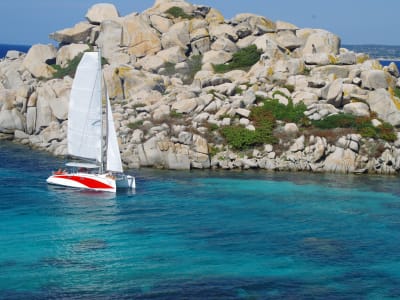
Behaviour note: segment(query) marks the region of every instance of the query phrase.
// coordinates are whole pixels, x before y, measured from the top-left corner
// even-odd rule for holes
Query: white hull
[[[47,179],[47,183],[57,185],[68,187],[84,189],[92,190],[97,191],[111,192],[116,193],[116,179],[106,174],[95,174],[83,173],[79,172],[77,173],[54,174]]]
[[[125,175],[117,175],[116,182],[117,189],[118,188],[126,188],[135,189],[136,187],[135,177],[134,177],[130,175]]]

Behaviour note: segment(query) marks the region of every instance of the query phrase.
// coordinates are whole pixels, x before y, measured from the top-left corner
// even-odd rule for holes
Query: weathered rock
[[[192,50],[193,55],[197,55],[202,54],[210,50],[211,45],[211,41],[209,33],[207,27],[207,22],[204,20],[199,20],[193,19],[195,20],[191,20],[190,25],[189,32],[190,42],[190,46]]]
[[[193,55],[198,55],[203,54],[211,49],[211,42],[209,37],[207,35],[206,37],[200,38],[196,40],[191,41],[190,47],[191,47]]]
[[[16,50],[8,50],[5,56],[6,59],[11,60],[16,60],[20,58],[24,55],[24,53]]]
[[[381,70],[367,70],[369,71],[364,71],[361,73],[362,87],[366,89],[374,90],[382,88],[386,90],[389,86],[389,79],[388,74]]]
[[[194,136],[193,134],[193,150],[191,153],[191,164],[192,168],[200,169],[209,168],[210,168],[211,164],[210,162],[209,147],[206,139],[202,137],[199,135],[195,134]]]
[[[189,147],[181,144],[175,144],[167,140],[163,140],[159,141],[157,137],[153,137],[138,147],[138,153],[140,164],[141,166],[160,167],[169,169],[186,170],[190,170]]]
[[[163,33],[167,32],[169,29],[173,24],[173,22],[169,19],[163,16],[157,15],[150,15],[150,19],[152,27],[162,34]]]
[[[239,48],[234,42],[229,39],[225,37],[220,37],[211,45],[211,49],[215,51],[222,51],[232,53],[238,52]]]
[[[157,53],[161,48],[161,42],[159,37],[149,23],[145,21],[142,17],[132,14],[118,20],[122,26],[122,35],[121,46],[127,47],[127,53],[138,57],[142,57],[146,55],[153,54]]]
[[[203,64],[211,63],[214,64],[223,64],[229,62],[232,58],[233,57],[232,53],[227,52],[223,51],[217,51],[211,50],[205,53],[204,53],[202,61]]]
[[[291,146],[289,150],[289,151],[294,152],[296,152],[304,150],[305,146],[305,139],[304,135],[302,135],[294,141],[294,142]]]
[[[42,138],[43,143],[50,143],[55,140],[58,141],[60,141],[66,138],[65,134],[62,134],[62,132],[60,129],[60,124],[57,122],[52,122],[40,133],[40,137]]]
[[[318,102],[318,96],[314,93],[302,91],[297,91],[299,92],[294,92],[292,96],[293,102],[295,104],[302,102],[306,105],[308,106],[310,105]]]
[[[316,30],[312,30],[307,39],[303,49],[303,55],[319,53],[324,53],[331,54],[335,55],[339,53],[340,43],[340,38],[336,35],[330,32],[324,30],[318,29],[314,29]],[[301,32],[298,34],[301,36]]]
[[[289,135],[296,135],[299,131],[299,130],[296,124],[294,123],[286,123],[284,126],[284,132]]]
[[[392,62],[388,65],[390,66],[387,66],[385,70],[390,74],[395,77],[398,78],[400,75],[400,73],[396,64],[397,63]]]
[[[184,22],[180,22],[173,25],[169,28],[168,32],[164,33],[161,38],[161,42],[163,49],[167,49],[173,47],[179,46],[180,47],[186,51],[188,49],[188,45],[190,45],[190,33],[189,35],[190,22],[188,21],[182,21]]]
[[[367,101],[369,105],[371,110],[377,113],[378,117],[391,124],[394,126],[399,127],[400,125],[400,112],[397,108],[390,95],[388,91],[384,89],[378,89],[369,93],[369,96]]]
[[[64,68],[68,65],[69,62],[79,54],[84,52],[85,51],[89,50],[89,46],[86,44],[69,44],[71,45],[66,45],[60,48],[57,53],[56,60],[56,64]]]
[[[3,133],[14,133],[15,130],[19,130],[24,131],[26,126],[26,122],[25,117],[15,108],[11,110],[1,110],[0,113],[0,132]]]
[[[302,40],[297,37],[294,31],[290,30],[280,30],[277,34],[277,40],[278,44],[282,47],[290,50],[293,51],[293,50],[302,46]]]
[[[210,37],[213,41],[219,38],[226,38],[232,41],[236,42],[238,39],[238,37],[234,28],[234,27],[228,24],[212,24],[214,25],[210,25],[209,30]]]
[[[186,99],[176,102],[173,104],[171,109],[179,113],[183,113],[187,114],[192,112],[197,107],[197,103],[195,99]]]
[[[138,61],[137,64],[138,65],[144,69],[146,71],[153,72],[157,72],[165,65],[166,61],[161,57],[157,55],[147,55]]]
[[[123,25],[117,20],[107,20],[101,23],[99,36],[96,42],[99,47],[101,48],[102,52],[102,56],[111,62],[113,62],[115,55],[119,50],[119,48],[122,42]]]
[[[340,173],[353,173],[356,169],[356,153],[349,149],[344,149],[337,146],[334,152],[327,156],[324,163],[324,170],[329,172]]]
[[[362,102],[355,102],[351,103],[344,105],[343,110],[344,113],[346,113],[361,117],[368,117],[370,116],[369,107],[368,105]]]
[[[67,28],[50,34],[50,38],[60,43],[60,44],[81,43],[87,43],[90,39],[91,33],[95,26],[90,24],[86,22],[81,22],[77,24],[72,28]]]
[[[346,52],[342,52],[337,56],[336,61],[337,59],[336,63],[340,65],[353,65],[357,63],[357,58],[356,53],[355,53],[351,51],[344,51]]]
[[[272,21],[262,16],[246,13],[236,15],[232,20],[232,23],[237,24],[241,24],[245,23],[249,25],[250,28],[254,35],[261,35],[265,33],[272,33],[276,31],[276,24]]]
[[[157,54],[157,56],[163,59],[164,61],[175,64],[182,62],[187,59],[186,58],[185,53],[183,48],[179,46],[175,46],[164,50],[159,51]]]
[[[326,53],[317,53],[313,54],[310,54],[304,55],[304,60],[306,64],[311,65],[315,65],[322,66],[329,65],[330,63],[329,55]]]
[[[16,94],[15,90],[5,89],[0,89],[0,109],[3,110],[11,110],[14,108],[16,99]]]
[[[22,63],[23,57],[19,59],[13,61],[5,60],[1,62],[0,60],[0,89],[4,88],[5,89],[17,89],[19,86],[24,85],[24,79],[20,71],[20,67]],[[28,77],[31,77],[30,73]],[[25,80],[27,79],[26,77]]]
[[[142,92],[160,91],[164,90],[163,81],[160,76],[140,71],[133,68],[130,66],[124,65],[117,68],[111,68],[104,74],[107,79],[108,85],[107,85],[110,98],[132,99],[136,98],[139,93]]]
[[[38,91],[38,96],[36,106],[37,109],[36,114],[37,114],[36,119],[36,126],[35,131],[38,132],[43,128],[48,126],[52,121],[55,121],[55,116],[53,115],[50,103],[51,99],[57,98],[56,97],[55,93],[49,86],[45,85],[44,87],[38,88],[37,93]]]
[[[295,25],[284,21],[278,20],[275,22],[276,30],[277,32],[284,31],[291,31],[296,32],[299,28]]]
[[[310,75],[317,78],[324,79],[329,79],[330,76],[333,76],[335,78],[347,78],[349,74],[350,70],[350,66],[346,66],[326,65],[328,66],[323,66],[317,67],[312,69]]]
[[[325,138],[317,137],[315,138],[315,142],[313,146],[313,149],[311,161],[314,163],[316,163],[323,159],[324,159],[327,145],[326,140]]]
[[[37,110],[37,108],[35,107],[29,107],[27,108],[26,119],[26,132],[29,134],[33,134],[35,130],[36,126]]]
[[[211,25],[220,24],[224,22],[225,20],[221,12],[214,8],[211,8],[205,18],[208,24]]]
[[[30,72],[34,77],[39,78],[51,78],[55,70],[47,64],[48,62],[55,61],[56,55],[56,49],[52,44],[46,45],[38,44],[31,47],[23,61],[22,66]]]
[[[328,103],[333,105],[338,108],[342,106],[343,104],[343,80],[341,79],[337,79],[330,85],[327,96],[327,99],[326,99]]]
[[[106,20],[114,19],[119,17],[119,14],[116,8],[113,4],[109,3],[99,3],[94,5],[87,11],[86,17],[91,24],[99,25],[101,23]]]
[[[266,60],[270,60],[277,61],[277,60],[286,58],[285,54],[279,46],[277,42],[273,39],[271,37],[268,33],[258,37],[251,43],[257,46],[257,49],[261,49],[263,52],[260,59],[265,61]]]

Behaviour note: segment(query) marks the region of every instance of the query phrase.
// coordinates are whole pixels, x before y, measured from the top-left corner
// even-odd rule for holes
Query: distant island
[[[181,170],[200,169],[262,169],[270,171],[295,171],[384,174],[398,174],[400,170],[400,89],[399,70],[394,62],[383,66],[378,59],[383,53],[369,55],[357,46],[342,46],[340,37],[326,30],[300,27],[284,21],[271,21],[268,17],[251,14],[239,14],[227,21],[217,9],[180,0],[172,1],[156,0],[153,6],[143,12],[120,16],[114,4],[100,3],[89,8],[84,21],[49,35],[59,46],[35,44],[25,53],[19,49],[9,50],[0,62],[0,137],[62,156],[67,155],[66,130],[68,123],[68,102],[73,76],[83,52],[102,49],[105,80],[113,108],[123,162],[127,168],[149,167]],[[387,54],[387,58],[399,57],[397,53]]]

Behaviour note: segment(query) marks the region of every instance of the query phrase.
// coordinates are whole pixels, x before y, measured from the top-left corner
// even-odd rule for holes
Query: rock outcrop
[[[27,54],[11,50],[0,62],[0,133],[17,141],[59,155],[67,154],[66,139],[69,95],[72,82],[71,74],[58,79],[53,78],[57,68],[66,68],[83,51],[101,48],[104,59],[104,78],[112,103],[123,162],[128,168],[152,167],[184,170],[210,168],[235,169],[257,168],[276,171],[280,170],[295,171],[396,174],[400,171],[400,140],[389,142],[372,137],[364,137],[348,130],[336,130],[323,134],[303,128],[301,124],[279,120],[274,125],[277,141],[240,152],[227,145],[220,129],[226,126],[240,126],[254,133],[258,125],[252,118],[252,109],[261,105],[260,99],[274,99],[284,105],[303,103],[306,107],[303,122],[310,123],[344,113],[365,120],[371,120],[372,125],[383,130],[387,122],[396,128],[400,127],[400,101],[395,92],[400,86],[399,71],[395,64],[384,67],[366,55],[341,48],[340,37],[325,30],[304,28],[282,21],[273,21],[265,17],[252,14],[240,14],[227,21],[217,9],[193,4],[183,0],[156,0],[153,6],[143,12],[121,16],[113,4],[97,4],[88,9],[85,21],[50,34],[51,38],[59,43],[58,49],[51,45],[33,45]],[[254,44],[261,53],[260,59],[249,68],[217,73],[213,65],[231,63],[238,51]]]

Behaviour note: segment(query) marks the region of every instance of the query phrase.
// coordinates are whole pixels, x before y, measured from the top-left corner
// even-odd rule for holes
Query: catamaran
[[[101,69],[101,56],[100,52],[85,52],[78,66],[72,86],[69,104],[67,140],[68,154],[80,160],[67,163],[68,171],[56,171],[47,179],[47,183],[69,187],[116,193],[117,188],[136,188],[135,177],[123,173],[123,169],[111,106]],[[105,108],[103,108],[103,89],[105,98]]]

